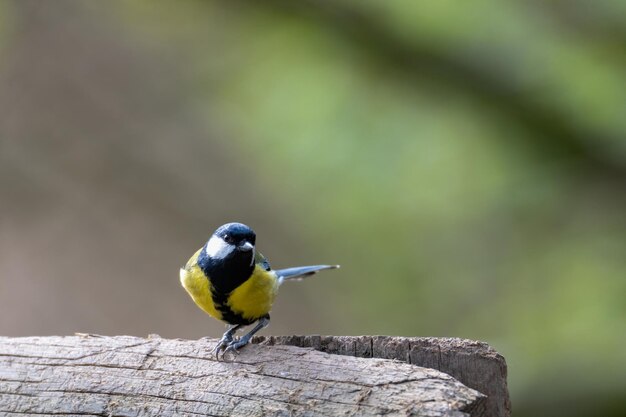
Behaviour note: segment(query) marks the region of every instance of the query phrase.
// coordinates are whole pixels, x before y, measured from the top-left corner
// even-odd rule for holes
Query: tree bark
[[[243,415],[250,416],[273,415],[285,416],[346,415],[487,416],[486,397],[477,391],[467,387],[443,372],[388,359],[379,359],[363,354],[358,357],[333,355],[308,348],[280,345],[281,338],[256,338],[257,343],[243,348],[239,355],[227,357],[227,361],[217,362],[211,352],[216,340],[171,340],[153,336],[147,339],[128,336],[109,337],[90,335],[78,335],[67,337],[0,338],[0,414],[4,416],[43,415],[149,416],[208,415],[212,416]],[[358,348],[357,338],[323,338],[319,337],[300,337],[301,341],[343,340]],[[403,339],[373,337],[366,340],[373,346],[380,341],[390,341]]]
[[[456,338],[368,336],[325,336],[311,335],[309,336],[260,336],[253,339],[254,343],[308,347],[328,353],[368,358],[392,359],[423,367],[435,369],[450,375],[465,385],[487,395],[484,416],[505,417],[511,416],[511,407],[507,384],[507,367],[505,358],[486,343]]]

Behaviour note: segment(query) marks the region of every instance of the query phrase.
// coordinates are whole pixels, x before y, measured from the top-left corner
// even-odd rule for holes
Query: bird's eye
[[[223,238],[226,243],[230,244],[234,243],[234,240],[231,235],[224,235],[224,237]]]

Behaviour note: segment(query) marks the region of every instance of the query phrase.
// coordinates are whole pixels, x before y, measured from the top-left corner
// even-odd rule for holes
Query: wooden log
[[[311,347],[322,352],[366,358],[378,358],[398,360],[415,365],[435,369],[450,375],[465,385],[487,395],[485,406],[485,416],[494,417],[510,417],[511,407],[507,384],[507,367],[505,358],[486,343],[464,339],[453,338],[369,336],[329,336],[309,335],[307,336],[257,336],[252,343],[275,345],[287,345],[303,347]]]
[[[91,335],[65,337],[0,338],[0,416],[47,415],[119,416],[240,415],[252,416],[273,415],[283,416],[352,415],[486,416],[486,397],[442,372],[393,360],[333,355],[308,348],[289,346],[250,345],[228,361],[217,362],[211,353],[215,340],[171,340],[154,337],[146,339],[128,336],[107,337]]]

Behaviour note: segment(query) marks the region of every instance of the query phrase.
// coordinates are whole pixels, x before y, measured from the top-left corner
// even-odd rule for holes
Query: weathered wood
[[[465,385],[487,395],[485,406],[485,416],[494,417],[508,417],[511,413],[511,407],[507,385],[507,366],[504,357],[486,343],[464,339],[454,338],[368,336],[329,336],[310,335],[306,336],[257,336],[252,343],[275,345],[287,345],[303,347],[311,347],[322,352],[366,358],[378,358],[399,360],[411,364],[438,370],[450,375]]]
[[[216,340],[171,340],[154,337],[147,339],[127,336],[109,337],[83,335],[67,337],[0,338],[0,416],[53,414],[106,416],[243,415],[364,415],[485,416],[485,396],[441,372],[387,359],[372,359],[332,355],[311,349],[288,346],[250,345],[229,362],[216,362],[211,354]]]

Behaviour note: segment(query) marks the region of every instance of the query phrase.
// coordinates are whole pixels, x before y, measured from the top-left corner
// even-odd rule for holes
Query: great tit
[[[228,350],[236,353],[238,349],[248,344],[253,335],[268,325],[270,321],[270,311],[279,287],[284,281],[301,278],[312,275],[321,270],[338,268],[338,265],[321,265],[297,267],[278,270],[272,270],[267,259],[256,250],[256,233],[249,227],[240,223],[228,223],[218,228],[203,247],[194,254],[180,271],[180,282],[196,304],[209,315],[230,325],[218,343],[214,350],[218,359],[221,351],[225,354]],[[256,326],[238,340],[233,337],[240,328],[256,322]]]

